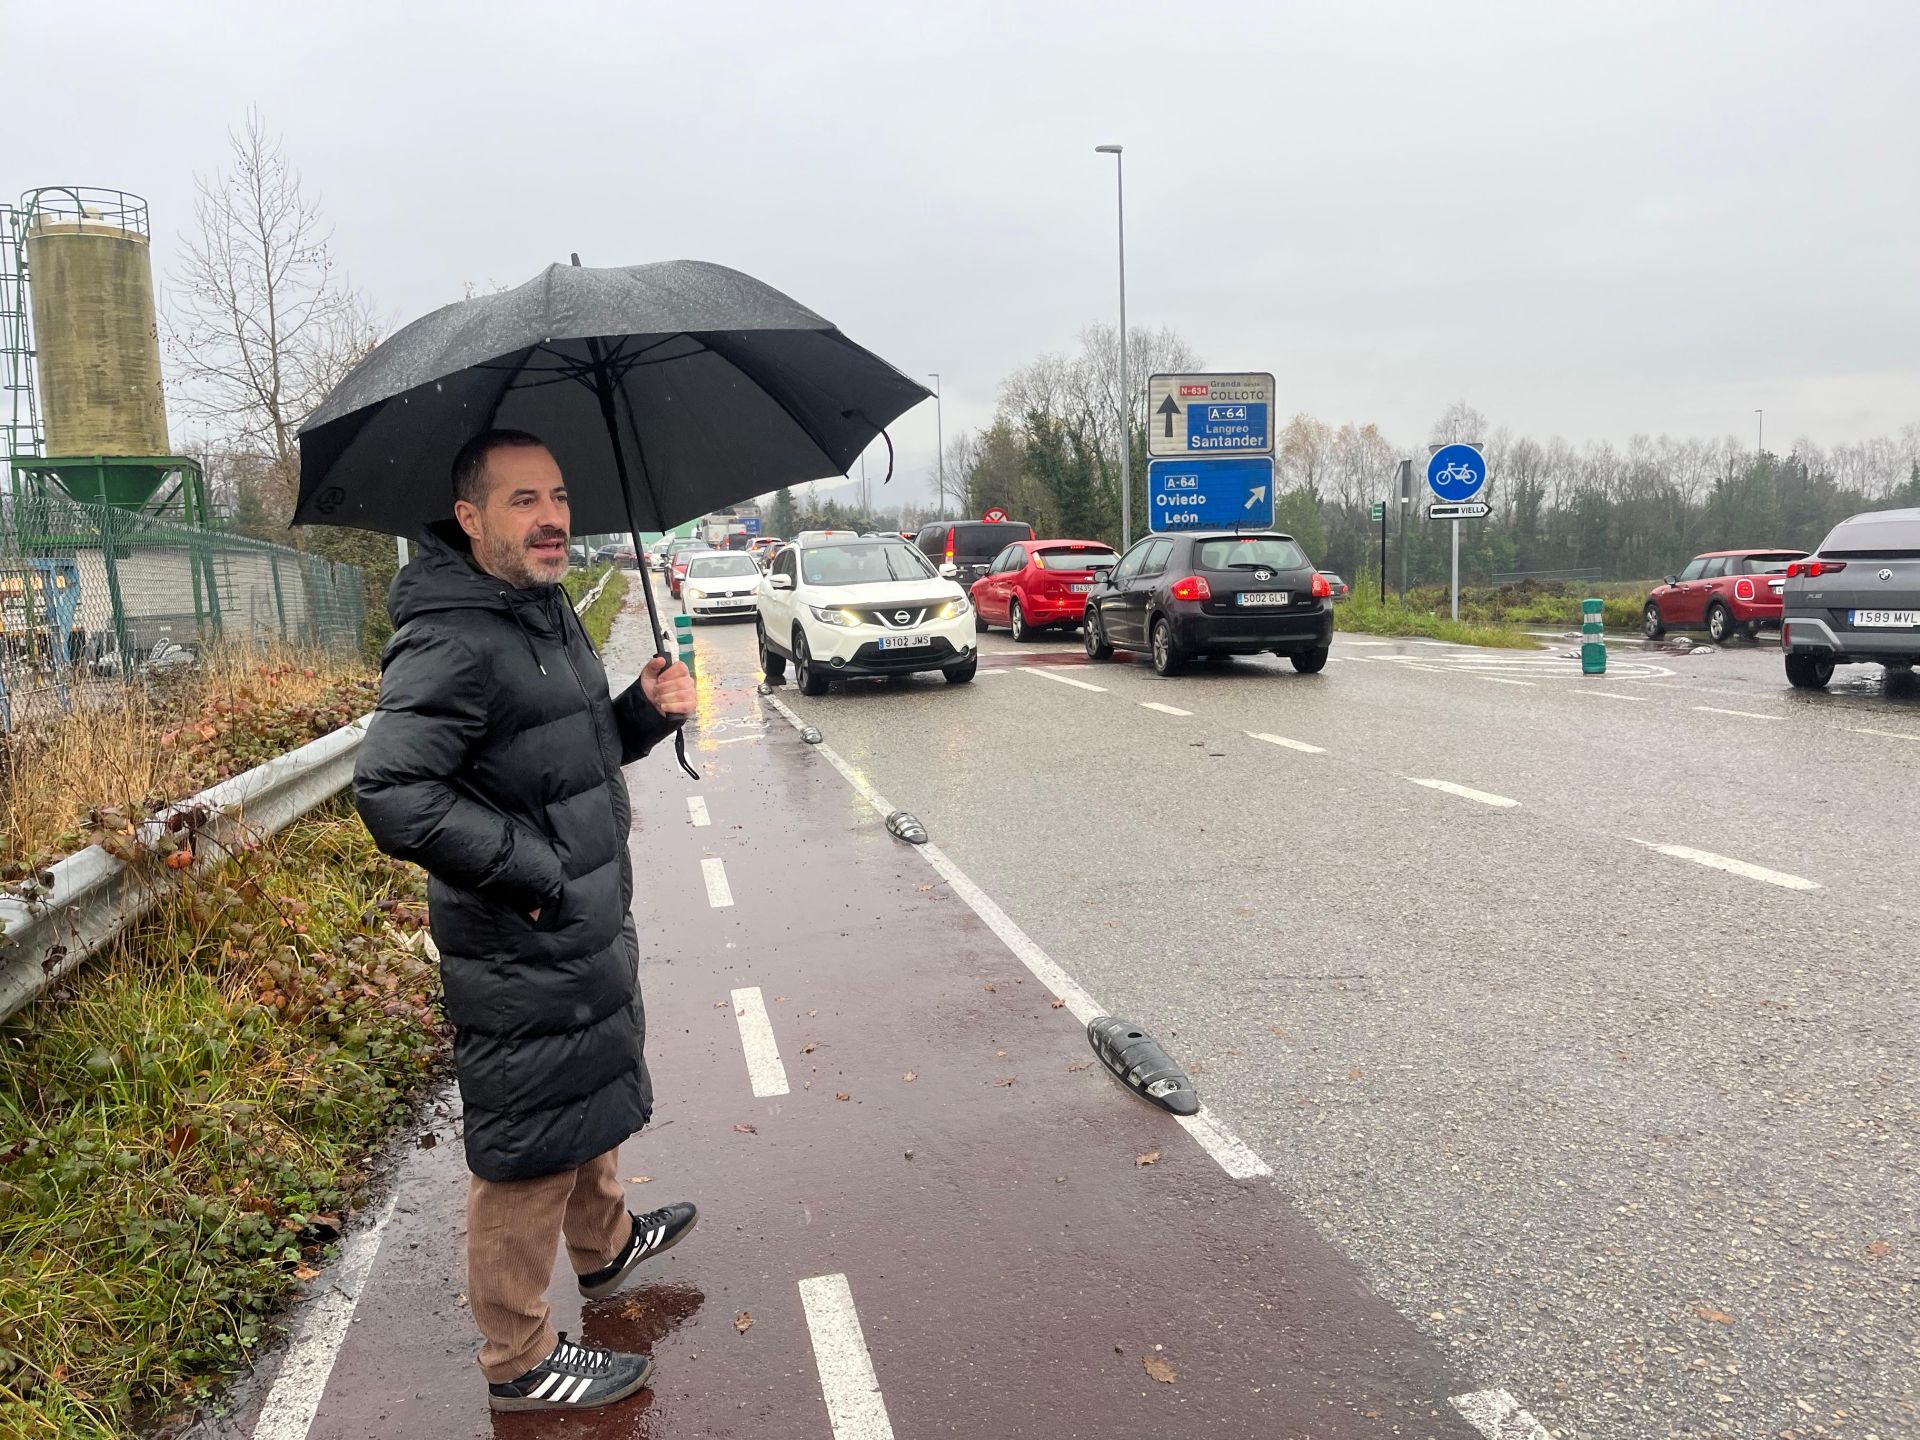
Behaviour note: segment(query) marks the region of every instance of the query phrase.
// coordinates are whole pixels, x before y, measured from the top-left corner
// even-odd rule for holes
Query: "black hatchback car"
[[[1117,649],[1149,653],[1157,674],[1175,676],[1196,656],[1220,657],[1270,652],[1288,657],[1303,674],[1320,672],[1328,659],[1333,627],[1333,605],[1329,586],[1291,536],[1273,532],[1152,534],[1135,543],[1089,595],[1083,634],[1088,658],[1105,661]]]

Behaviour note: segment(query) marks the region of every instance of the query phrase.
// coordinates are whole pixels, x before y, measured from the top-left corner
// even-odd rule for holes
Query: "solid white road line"
[[[698,796],[691,796],[686,799],[691,822],[695,827],[710,826],[710,817],[704,797]]]
[[[1784,717],[1741,710],[1728,709],[1717,707],[1696,705],[1689,708],[1697,712],[1719,714],[1770,721],[1777,721]]]
[[[1291,749],[1305,753],[1318,754],[1327,753],[1323,748],[1274,734],[1251,732],[1245,732],[1251,738],[1277,746]]]
[[[1519,686],[1529,688],[1536,688],[1538,682],[1534,682],[1485,675],[1478,677],[1491,683],[1497,683],[1510,686]]]
[[[1708,867],[1793,890],[1815,890],[1823,887],[1818,882],[1687,846],[1634,840],[1639,844],[1671,857],[1683,859]]]
[[[1511,1394],[1503,1389],[1491,1389],[1450,1397],[1450,1404],[1488,1440],[1551,1440],[1549,1432],[1525,1410]]]
[[[937,846],[929,842],[916,848],[959,898],[963,900],[1055,998],[1065,999],[1068,1011],[1084,1026],[1096,1017],[1110,1013],[1073,979]],[[1231,1178],[1243,1179],[1272,1174],[1270,1166],[1203,1108],[1197,1117],[1175,1117]],[[829,746],[824,744],[815,747],[882,818],[896,808]],[[767,702],[798,730],[805,723],[775,696]]]
[[[745,1056],[754,1097],[765,1098],[789,1094],[789,1086],[760,987],[747,987],[732,990],[731,998]]]
[[[847,1277],[841,1273],[801,1279],[799,1288],[834,1440],[892,1440],[893,1433],[855,1307]]]
[[[1022,672],[1085,690],[1104,693],[1106,688],[1069,677],[1055,674],[1045,667],[1021,667]]]
[[[1581,688],[1576,688],[1573,693],[1638,703],[1647,703],[1648,697],[1621,693]]]
[[[1890,738],[1911,741],[1920,741],[1920,735],[1875,729],[1853,729],[1852,733],[1883,738]]]
[[[1161,713],[1183,717],[1191,716],[1194,712],[1176,707],[1155,702],[1140,702],[1142,708],[1146,708]]]
[[[372,1225],[349,1238],[336,1269],[324,1278],[325,1288],[309,1302],[297,1336],[289,1348],[252,1433],[256,1440],[306,1440],[384,1232],[394,1212],[395,1192]]]
[[[730,907],[734,903],[722,860],[718,858],[706,858],[701,861],[704,879],[710,906],[714,908]]]
[[[1495,807],[1504,808],[1516,807],[1521,803],[1513,799],[1477,790],[1442,780],[1428,778],[1406,777],[1411,783]]]

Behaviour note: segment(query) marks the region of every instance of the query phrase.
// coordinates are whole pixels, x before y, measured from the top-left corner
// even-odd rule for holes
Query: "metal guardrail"
[[[147,913],[176,883],[180,873],[163,868],[155,858],[130,867],[95,845],[54,863],[46,898],[29,903],[12,896],[0,896],[0,1021],[26,1005]],[[142,839],[156,836],[171,814],[199,810],[208,817],[198,832],[212,842],[190,873],[217,867],[242,846],[276,832],[339,793],[350,783],[357,751],[372,719],[371,714],[169,807],[138,825]],[[611,568],[574,607],[581,614],[598,598],[612,573]]]

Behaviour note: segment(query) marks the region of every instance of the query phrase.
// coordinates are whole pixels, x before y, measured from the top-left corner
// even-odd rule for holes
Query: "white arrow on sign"
[[[1267,486],[1257,486],[1253,488],[1249,499],[1243,508],[1250,511],[1255,504],[1265,500],[1267,495]]]

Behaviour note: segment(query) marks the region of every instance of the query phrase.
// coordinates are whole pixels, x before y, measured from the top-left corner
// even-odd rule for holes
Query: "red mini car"
[[[1660,639],[1668,629],[1705,629],[1715,643],[1726,643],[1741,633],[1751,638],[1762,629],[1780,626],[1783,608],[1781,583],[1790,562],[1802,558],[1807,552],[1795,549],[1709,551],[1692,559],[1679,575],[1672,575],[1649,595],[1643,614],[1644,631],[1649,639]]]
[[[1087,598],[1102,571],[1117,563],[1118,555],[1102,542],[1068,540],[1022,540],[1008,545],[996,556],[986,573],[973,583],[970,592],[976,613],[976,630],[985,631],[993,624],[1008,625],[1016,642],[1030,640],[1042,629],[1077,626],[1083,621]]]

